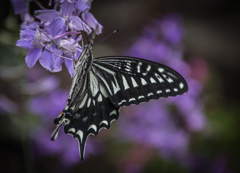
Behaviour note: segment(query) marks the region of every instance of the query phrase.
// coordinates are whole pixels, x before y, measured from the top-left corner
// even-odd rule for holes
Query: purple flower
[[[61,47],[61,42],[56,40],[69,34],[64,31],[64,20],[61,18],[55,18],[48,26],[45,31],[36,27],[36,30],[29,29],[25,29],[21,30],[20,35],[20,40],[17,41],[16,45],[25,49],[28,53],[25,59],[28,67],[32,68],[38,60],[43,67],[52,72],[57,72],[62,70],[62,63],[64,62],[69,72],[73,77],[74,71],[73,62],[70,60],[74,58],[76,61],[81,51],[81,47],[75,42],[70,39],[64,41],[65,48],[62,49],[51,40],[55,40],[58,42]],[[66,48],[68,48],[71,47],[72,56],[66,56],[67,60],[62,58],[63,53],[67,51]]]
[[[82,52],[82,47],[78,44],[82,37],[78,35],[80,35],[81,31],[86,31],[88,34],[91,33],[91,28],[95,29],[97,25],[98,27],[97,35],[102,32],[102,27],[94,17],[91,13],[88,12],[91,6],[91,1],[85,1],[77,0],[67,1],[61,0],[63,1],[55,1],[56,5],[60,2],[60,10],[52,9],[47,10],[45,9],[37,3],[43,10],[36,10],[34,13],[36,18],[38,18],[41,22],[33,22],[33,16],[32,18],[26,10],[22,15],[22,28],[20,32],[20,38],[17,42],[16,45],[25,49],[28,53],[25,60],[29,68],[31,68],[35,65],[38,60],[42,66],[51,72],[58,72],[62,70],[62,65],[64,62],[72,78],[75,74],[73,60],[77,60]],[[82,13],[82,19],[78,16]]]

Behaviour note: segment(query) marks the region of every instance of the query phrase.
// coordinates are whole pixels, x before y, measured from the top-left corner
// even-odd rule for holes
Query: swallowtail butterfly
[[[65,109],[63,111],[54,121],[55,125],[57,126],[52,135],[52,140],[56,139],[60,128],[63,123],[65,124],[64,130],[66,134],[69,134],[78,140],[81,161],[84,158],[85,146],[87,139],[89,135],[97,135],[101,129],[108,129],[113,121],[118,120],[120,108],[124,106],[137,105],[143,102],[147,102],[153,99],[157,99],[165,97],[180,95],[188,91],[188,85],[182,76],[172,69],[164,65],[139,58],[118,56],[110,56],[93,58],[92,51],[93,41],[97,32],[95,30],[88,44],[84,49],[75,66],[75,73]]]

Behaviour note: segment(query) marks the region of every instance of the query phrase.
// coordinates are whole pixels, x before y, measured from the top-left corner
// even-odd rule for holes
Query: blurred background
[[[96,38],[96,42],[100,41],[115,29],[121,30],[102,42],[94,46],[94,57],[109,55],[126,55],[143,58],[165,64],[173,68],[185,77],[189,85],[189,92],[182,96],[152,101],[148,103],[121,109],[119,120],[113,123],[109,130],[103,130],[96,136],[90,137],[87,143],[86,156],[84,161],[80,162],[77,141],[70,136],[66,135],[62,131],[56,141],[50,141],[50,136],[54,128],[53,120],[64,108],[71,83],[71,79],[64,65],[62,71],[58,73],[50,73],[37,63],[31,70],[25,64],[26,51],[14,45],[18,39],[21,21],[19,16],[14,15],[10,0],[1,2],[0,11],[0,129],[0,172],[107,172],[146,173],[150,172],[175,173],[235,173],[240,172],[239,164],[240,144],[239,124],[240,120],[240,101],[238,91],[240,84],[238,80],[240,72],[240,22],[240,12],[235,0],[204,0],[200,1],[180,0],[163,1],[159,0],[103,0],[92,2],[91,12],[103,27],[103,33]],[[30,13],[40,8],[31,1],[30,6]],[[48,0],[41,0],[42,4],[47,7]]]

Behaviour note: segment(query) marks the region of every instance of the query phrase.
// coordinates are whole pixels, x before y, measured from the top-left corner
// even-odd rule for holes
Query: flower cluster
[[[170,15],[155,21],[151,25],[146,27],[143,32],[142,36],[139,37],[128,52],[128,55],[135,57],[147,58],[149,60],[158,62],[167,65],[180,73],[186,80],[189,86],[189,90],[188,93],[179,97],[168,98],[163,100],[158,100],[143,104],[122,109],[122,114],[118,123],[118,131],[121,135],[121,140],[123,139],[145,147],[155,149],[161,153],[161,156],[180,158],[186,158],[188,151],[191,134],[191,132],[204,130],[203,129],[206,125],[206,119],[203,110],[203,102],[199,96],[201,94],[202,84],[191,76],[191,67],[182,59],[183,53],[183,46],[181,42],[184,35],[181,25],[181,19],[175,15]]]
[[[43,9],[34,11],[34,17],[41,21],[34,21],[34,18],[26,11],[27,7],[24,0],[12,0],[13,5],[15,13],[18,14],[20,13],[23,21],[20,32],[20,38],[15,44],[20,47],[25,49],[28,53],[25,59],[28,67],[32,68],[38,60],[43,67],[52,72],[58,72],[62,70],[62,65],[64,62],[72,78],[74,74],[74,65],[73,61],[78,59],[82,51],[82,48],[79,42],[81,39],[81,32],[84,31],[88,34],[91,33],[91,28],[95,29],[98,24],[98,29],[97,34],[100,34],[102,31],[102,27],[94,17],[89,11],[91,7],[91,0],[54,0],[55,4],[54,9],[46,9],[39,5]],[[52,0],[48,3],[51,5]]]

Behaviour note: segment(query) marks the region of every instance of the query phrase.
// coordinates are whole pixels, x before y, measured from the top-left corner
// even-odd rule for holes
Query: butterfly
[[[188,91],[188,86],[184,78],[179,73],[167,66],[154,62],[138,58],[119,56],[109,56],[93,58],[92,51],[93,41],[95,38],[97,28],[95,29],[89,42],[85,47],[75,66],[75,73],[69,94],[66,106],[63,111],[54,121],[56,128],[53,133],[51,139],[54,140],[57,138],[58,132],[63,123],[65,124],[64,129],[65,133],[73,136],[78,142],[81,161],[84,157],[86,141],[89,135],[97,135],[101,129],[109,129],[112,122],[118,119],[119,115],[119,111],[121,107],[133,105],[137,105],[143,102],[147,102],[153,99],[157,99],[172,96],[180,95]]]

